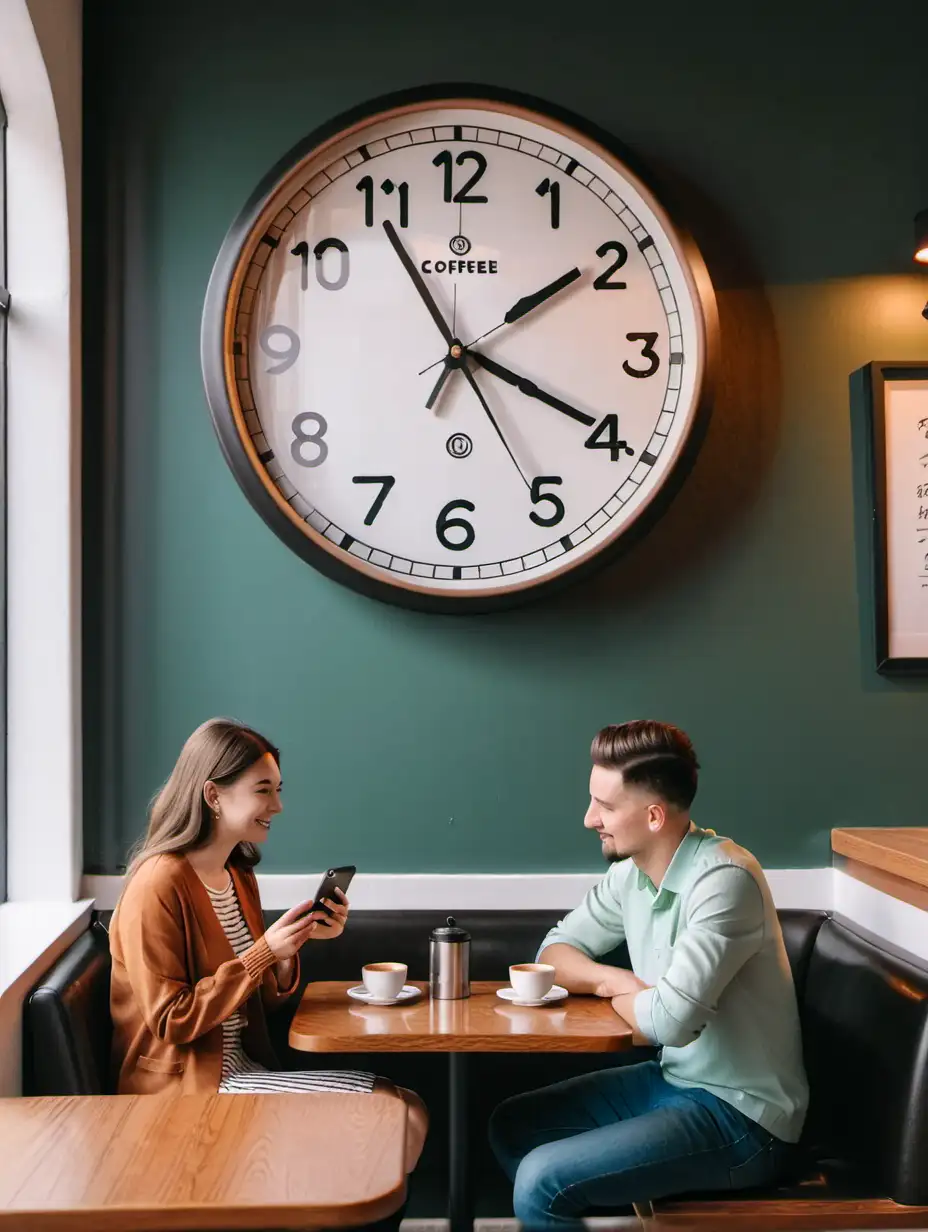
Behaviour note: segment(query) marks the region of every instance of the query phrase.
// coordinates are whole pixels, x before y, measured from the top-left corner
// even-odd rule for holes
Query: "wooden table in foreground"
[[[405,1108],[390,1095],[300,1094],[3,1098],[0,1102],[0,1229],[58,1232],[152,1232],[164,1230],[300,1228],[354,1226],[378,1220],[397,1210],[405,1197]]]
[[[514,1006],[495,996],[503,982],[473,982],[469,998],[452,1001],[429,1000],[427,983],[410,981],[424,991],[421,999],[405,1006],[375,1007],[348,999],[347,990],[355,982],[310,982],[292,1021],[288,1040],[294,1049],[315,1052],[432,1052],[449,1054],[449,1218],[452,1232],[473,1232],[473,1203],[468,1164],[467,1117],[467,1055],[478,1052],[620,1052],[632,1047],[632,1029],[616,1015],[608,999],[571,996],[562,1003],[540,1008]]]

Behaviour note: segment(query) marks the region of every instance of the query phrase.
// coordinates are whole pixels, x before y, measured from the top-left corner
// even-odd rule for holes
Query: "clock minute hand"
[[[527,396],[539,400],[584,425],[592,427],[596,425],[596,418],[572,406],[561,399],[542,390],[532,381],[515,373],[484,354],[472,350],[467,353],[480,365],[493,375],[516,388]]]
[[[452,333],[426,285],[419,271],[406,250],[393,225],[389,220],[384,220],[383,228],[388,238],[445,341],[451,346],[454,341]]]

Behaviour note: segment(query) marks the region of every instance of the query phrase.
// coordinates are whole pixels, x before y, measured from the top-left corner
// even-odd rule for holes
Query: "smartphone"
[[[323,899],[328,898],[337,901],[334,890],[339,887],[346,895],[349,886],[356,872],[356,866],[352,865],[327,869],[314,895],[312,910],[322,911],[327,915],[331,915],[331,910],[322,903]]]

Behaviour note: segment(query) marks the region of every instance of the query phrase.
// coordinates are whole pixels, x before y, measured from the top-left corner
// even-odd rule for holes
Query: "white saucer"
[[[421,989],[407,984],[401,990],[397,997],[393,999],[375,999],[363,984],[347,989],[347,995],[352,998],[365,1004],[377,1006],[389,1006],[403,1004],[413,1001],[421,995]]]
[[[534,1007],[555,1004],[568,997],[568,990],[555,984],[541,1000],[521,1000],[516,997],[515,990],[510,986],[498,989],[497,996],[515,1005]]]

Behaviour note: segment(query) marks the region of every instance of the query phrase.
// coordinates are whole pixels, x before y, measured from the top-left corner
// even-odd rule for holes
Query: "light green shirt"
[[[580,905],[550,930],[541,948],[562,942],[597,960],[626,940],[634,973],[651,987],[635,996],[634,1011],[641,1032],[660,1047],[663,1076],[675,1086],[700,1086],[725,1100],[780,1139],[793,1143],[799,1139],[808,1103],[796,995],[777,915],[762,869],[753,855],[730,840],[692,825],[673,857],[658,890],[630,858],[613,864]]]

